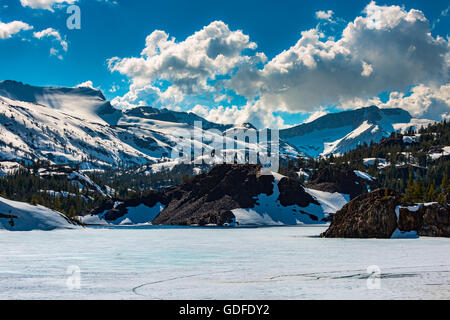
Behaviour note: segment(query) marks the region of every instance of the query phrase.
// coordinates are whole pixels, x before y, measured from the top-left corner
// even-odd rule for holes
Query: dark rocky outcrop
[[[348,168],[336,167],[334,166],[321,169],[315,172],[308,183],[305,185],[309,188],[327,192],[335,193],[336,192],[350,195],[351,199],[353,199],[360,195],[368,192],[368,187],[372,190],[376,189],[377,186],[375,182],[371,182],[357,176],[354,171]]]
[[[400,208],[400,218],[398,224],[399,230],[407,232],[416,231],[420,236],[437,237],[450,237],[450,205],[434,203],[435,204],[423,205],[416,211],[411,211],[407,208]]]
[[[126,215],[130,207],[136,207],[143,204],[151,208],[159,202],[166,208],[151,222],[155,225],[198,225],[202,226],[211,224],[222,225],[233,222],[235,217],[231,210],[242,208],[253,208],[257,203],[258,196],[262,194],[270,196],[274,193],[274,175],[261,175],[261,167],[257,165],[229,165],[225,164],[214,167],[209,173],[196,176],[189,182],[168,188],[160,192],[155,192],[147,196],[123,201],[117,200],[108,200],[96,209],[86,214],[93,215],[104,214],[103,218],[109,221],[114,221]],[[301,208],[305,208],[312,204],[320,205],[304,188],[297,180],[289,178],[282,178],[278,183],[278,188],[280,192],[278,200],[283,207],[296,205]],[[312,215],[306,212],[297,211],[308,216],[314,221],[318,221],[318,217]]]
[[[226,223],[231,223],[234,216],[230,210],[241,208],[252,208],[256,203],[256,199],[259,194],[271,195],[273,191],[274,176],[260,175],[261,167],[254,165],[221,165],[215,167],[207,174],[195,177],[193,181],[189,183],[169,188],[163,192],[165,198],[169,200],[166,207],[154,220],[152,224],[163,225],[204,225],[211,224],[222,225]]]
[[[418,212],[410,211],[405,207],[401,207],[400,209],[399,207],[399,217],[398,226],[399,230],[406,232],[410,232],[412,231],[419,230],[423,224],[423,214],[418,214]],[[422,208],[419,209],[422,210]]]
[[[297,205],[301,207],[305,207],[312,203],[318,205],[320,205],[311,195],[307,193],[302,185],[299,181],[293,179],[287,178],[282,178],[278,184],[278,188],[280,192],[279,198],[278,199],[283,206],[288,206]]]
[[[450,208],[448,205],[438,204],[434,204],[429,206],[424,207],[423,223],[422,228],[418,230],[418,234],[422,236],[439,237],[450,237]]]
[[[359,196],[350,202],[334,215],[333,221],[327,231],[320,236],[330,238],[391,238],[394,232],[397,228],[403,232],[408,232],[415,231],[419,236],[440,237],[450,237],[450,209],[449,205],[434,203],[435,204],[420,205],[417,210],[413,210],[411,205],[402,205],[402,195],[393,191],[385,189],[380,189],[370,193]],[[397,208],[399,215],[397,219]]]
[[[359,196],[350,202],[334,215],[333,221],[328,230],[320,236],[330,238],[390,238],[397,228],[397,218],[395,210],[399,204],[401,199],[400,194],[384,189],[379,189],[373,192]]]
[[[135,198],[133,199],[121,200],[105,199],[103,203],[98,207],[90,211],[84,213],[84,215],[99,215],[105,213],[103,217],[108,221],[113,221],[118,219],[122,217],[128,213],[128,208],[137,207],[142,204],[143,204],[149,207],[153,207],[159,202],[163,204],[167,204],[169,202],[164,198],[162,193],[153,192],[148,195],[144,197]]]

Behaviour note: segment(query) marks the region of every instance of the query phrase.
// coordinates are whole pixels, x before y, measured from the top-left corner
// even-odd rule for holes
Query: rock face
[[[397,228],[397,218],[395,209],[399,205],[401,197],[398,193],[384,189],[379,189],[373,192],[359,196],[350,202],[334,215],[333,221],[328,230],[320,236],[330,238],[390,238]]]
[[[291,179],[287,178],[282,178],[278,184],[278,188],[280,192],[279,198],[278,199],[283,206],[288,206],[297,205],[301,207],[306,207],[311,203],[315,204],[320,205],[311,195],[306,192],[301,183],[296,180]]]
[[[121,201],[108,200],[98,208],[86,214],[90,216],[101,215],[104,220],[111,222],[124,217],[128,212],[130,208],[134,208],[144,205],[151,208],[160,202],[165,208],[151,222],[155,225],[219,225],[232,224],[236,218],[232,211],[236,209],[252,209],[261,205],[257,200],[262,196],[273,197],[270,201],[271,208],[279,213],[283,208],[290,207],[289,219],[295,213],[299,215],[299,222],[303,216],[309,220],[319,223],[322,218],[317,211],[305,212],[306,208],[321,209],[320,204],[297,180],[280,176],[276,182],[274,175],[261,175],[261,166],[253,165],[224,165],[215,166],[209,173],[196,176],[189,182],[168,188],[160,192],[155,192],[145,197]],[[264,206],[261,210],[269,210]],[[271,213],[264,211],[259,214]]]
[[[421,214],[418,212],[407,210],[409,209],[405,207],[401,207],[398,211],[399,211],[399,217],[398,226],[399,230],[406,232],[409,232],[419,230],[423,224],[423,213]],[[422,211],[423,207],[419,209]]]
[[[358,177],[353,170],[346,168],[328,167],[318,170],[314,174],[306,185],[309,188],[332,193],[336,192],[350,195],[351,199],[353,199],[360,195],[368,192],[368,189],[376,190],[376,183]]]
[[[450,237],[450,206],[445,204],[424,204],[413,206],[405,206],[401,204],[402,198],[401,194],[385,189],[380,189],[373,192],[359,196],[350,202],[335,214],[332,222],[328,230],[320,236],[330,238],[391,238],[396,229],[405,232],[415,231],[419,236],[438,237]]]
[[[221,165],[212,169],[209,173],[194,178],[192,182],[166,189],[163,193],[163,197],[167,199],[167,206],[152,223],[159,225],[206,225],[210,224],[221,225],[227,223],[231,223],[234,216],[230,211],[239,208],[252,208],[256,202],[256,197],[260,194],[264,194],[269,195],[273,193],[273,188],[274,176],[260,175],[260,167],[255,165]]]
[[[450,209],[449,205],[436,203],[429,205],[423,205],[416,211],[411,211],[405,207],[399,209],[400,216],[398,224],[399,230],[407,232],[416,231],[420,236],[437,237],[450,237]]]
[[[450,237],[450,209],[448,205],[436,204],[432,204],[434,205],[424,207],[423,223],[422,228],[418,230],[418,234],[422,236],[439,237]]]

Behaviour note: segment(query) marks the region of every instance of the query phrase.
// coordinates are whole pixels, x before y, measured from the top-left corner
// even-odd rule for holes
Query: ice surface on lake
[[[118,227],[111,229],[64,230],[48,232],[0,232],[0,299],[250,299],[450,299],[450,239],[425,238],[413,239],[364,240],[324,239],[317,237],[327,227],[309,226],[243,229],[193,228],[167,228],[144,226],[140,227]],[[78,266],[81,271],[81,289],[71,291],[66,284],[68,277],[67,270],[68,266]],[[368,276],[367,269],[372,266],[378,266],[381,271],[380,289],[367,289]]]

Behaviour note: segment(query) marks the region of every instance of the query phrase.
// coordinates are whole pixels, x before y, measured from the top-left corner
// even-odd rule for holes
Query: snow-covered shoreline
[[[49,231],[59,229],[77,229],[78,227],[65,216],[61,213],[39,205],[35,206],[26,203],[9,200],[0,197],[0,231],[4,230],[13,231],[27,231],[38,230]]]

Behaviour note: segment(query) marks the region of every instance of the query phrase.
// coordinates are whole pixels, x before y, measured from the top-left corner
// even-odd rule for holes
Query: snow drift
[[[42,206],[34,206],[30,204],[8,200],[0,197],[0,230],[17,231],[29,231],[36,230],[49,231],[57,229],[74,229],[78,227],[61,213],[52,210]]]

